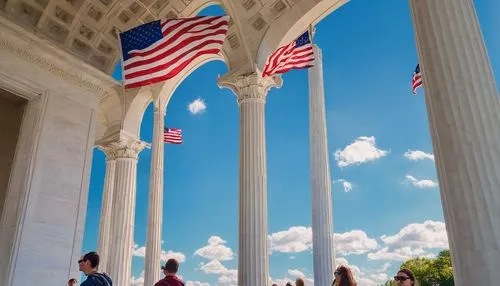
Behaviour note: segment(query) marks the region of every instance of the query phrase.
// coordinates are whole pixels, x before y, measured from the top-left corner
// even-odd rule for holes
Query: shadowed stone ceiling
[[[177,18],[194,16],[202,9],[213,4],[220,4],[231,17],[230,28],[222,52],[229,66],[238,68],[243,63],[247,65],[255,63],[260,44],[266,32],[273,23],[288,12],[294,14],[301,13],[303,9],[293,9],[300,4],[305,7],[312,6],[322,2],[333,2],[329,0],[234,0],[211,1],[207,0],[125,0],[121,1],[107,0],[0,0],[0,8],[3,16],[19,24],[35,34],[48,39],[53,43],[68,52],[87,62],[98,69],[108,74],[112,73],[119,58],[119,51],[117,37],[117,31],[125,31],[137,25],[161,18]]]

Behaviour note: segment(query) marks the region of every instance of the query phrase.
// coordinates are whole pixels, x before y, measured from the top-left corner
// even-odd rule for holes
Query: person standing
[[[78,261],[79,269],[81,271],[86,275],[86,280],[79,286],[112,286],[112,280],[107,274],[98,272],[97,269],[99,265],[99,255],[95,252],[90,252],[86,254]]]
[[[394,278],[398,286],[416,286],[417,284],[415,277],[415,276],[411,270],[407,269],[400,269],[397,273],[397,274]]]
[[[355,281],[351,271],[347,266],[339,266],[334,273],[335,276],[335,280],[333,282],[332,286],[357,286],[357,284]]]
[[[176,274],[178,271],[179,267],[179,263],[177,260],[173,259],[169,259],[166,263],[162,268],[163,271],[165,275],[165,277],[157,282],[154,286],[182,286],[186,285],[184,283]]]
[[[75,278],[71,278],[68,282],[68,286],[76,286],[77,284],[77,280]]]

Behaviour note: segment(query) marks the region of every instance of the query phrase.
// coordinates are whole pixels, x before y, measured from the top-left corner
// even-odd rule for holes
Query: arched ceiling
[[[156,19],[188,17],[196,15],[200,10],[212,4],[220,4],[231,17],[229,33],[223,48],[223,54],[226,58],[226,62],[232,69],[253,68],[254,63],[262,62],[262,51],[269,51],[277,47],[284,37],[295,37],[320,15],[325,13],[327,9],[344,2],[344,0],[222,0],[218,1],[208,0],[0,0],[0,15],[25,27],[34,33],[50,40],[53,44],[83,60],[100,70],[108,74],[112,73],[119,58],[117,31],[125,31],[136,26]],[[311,21],[304,20],[304,16],[311,17]],[[265,48],[261,48],[263,41],[269,42],[264,44]]]

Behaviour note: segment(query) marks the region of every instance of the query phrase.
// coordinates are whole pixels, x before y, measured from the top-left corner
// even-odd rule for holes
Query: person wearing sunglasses
[[[350,269],[346,266],[339,266],[334,273],[335,277],[335,279],[332,284],[332,286],[357,286],[357,284]]]
[[[415,277],[412,271],[408,269],[400,269],[397,274],[394,278],[395,282],[396,282],[397,286],[417,286]]]
[[[97,271],[99,264],[99,259],[100,261],[99,255],[95,252],[90,252],[86,254],[78,261],[79,269],[81,271],[86,275],[86,280],[79,286],[112,286],[112,280],[108,275],[104,273],[100,273]]]

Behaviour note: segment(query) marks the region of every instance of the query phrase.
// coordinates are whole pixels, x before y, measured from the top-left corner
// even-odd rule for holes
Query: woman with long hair
[[[408,269],[400,269],[397,273],[397,275],[393,278],[396,282],[397,286],[418,286],[418,284],[412,271]]]
[[[334,273],[335,277],[335,279],[332,285],[333,286],[357,286],[357,284],[354,279],[353,275],[350,269],[346,266],[339,266]]]

